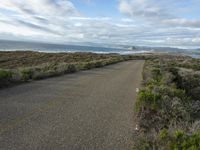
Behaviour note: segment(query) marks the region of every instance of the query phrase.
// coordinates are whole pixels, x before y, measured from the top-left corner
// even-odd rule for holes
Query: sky
[[[0,2],[0,39],[15,40],[40,41],[54,43],[70,44],[71,43],[90,43],[120,45],[158,46],[182,47],[200,47],[200,0],[4,0]]]

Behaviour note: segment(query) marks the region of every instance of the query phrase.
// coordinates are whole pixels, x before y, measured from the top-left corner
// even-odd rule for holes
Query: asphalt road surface
[[[136,96],[136,90],[140,85],[142,78],[142,70],[144,61],[140,60],[133,60],[112,65],[102,68],[85,71],[39,81],[35,81],[25,84],[6,89],[0,90],[0,150],[132,150],[134,123],[133,119],[134,111],[133,109]]]

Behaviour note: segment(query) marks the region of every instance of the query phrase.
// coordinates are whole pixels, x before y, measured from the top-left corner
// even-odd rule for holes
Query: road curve
[[[39,81],[36,81],[6,89],[0,90],[0,150],[132,150],[132,134],[134,129],[133,114],[133,107],[136,94],[135,90],[140,84],[142,77],[142,70],[144,61],[140,60],[133,60],[108,66],[103,68],[95,69],[62,76]]]

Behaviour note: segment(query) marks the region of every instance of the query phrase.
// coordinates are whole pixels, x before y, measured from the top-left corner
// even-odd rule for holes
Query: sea
[[[81,52],[89,52],[102,54],[106,54],[113,53],[125,55],[132,54],[144,53],[155,52],[162,52],[167,53],[167,52],[171,53],[172,52],[185,55],[188,55],[195,58],[200,58],[200,49],[194,50],[189,50],[170,48],[164,48],[166,49],[160,48],[154,48],[144,47],[132,50],[128,49],[128,47],[117,47],[119,48],[100,46],[85,46],[77,45],[57,44],[52,44],[46,43],[32,42],[12,41],[4,40],[0,40],[0,51],[33,51],[51,53],[55,53],[64,52],[68,53]]]
[[[70,53],[77,52],[89,52],[106,54],[111,53],[124,54],[124,55],[129,54],[146,53],[151,51],[145,50],[137,50],[135,51],[129,50],[126,48],[119,48],[103,47],[87,46],[73,45],[55,44],[42,43],[32,42],[25,42],[0,40],[0,51],[31,51],[44,52],[51,53],[66,52]]]

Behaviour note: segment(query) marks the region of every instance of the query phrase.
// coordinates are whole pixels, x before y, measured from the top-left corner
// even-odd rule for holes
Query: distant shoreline
[[[191,50],[175,48],[165,47],[148,47],[138,46],[133,50],[129,48],[127,47],[129,46],[121,46],[115,47],[104,45],[95,46],[79,45],[71,45],[46,43],[32,42],[24,42],[14,41],[0,40],[0,51],[31,51],[49,53],[65,53],[84,52],[90,52],[98,54],[110,54],[115,53],[123,55],[129,55],[133,54],[158,52],[167,53],[172,53],[185,54],[196,58],[200,58],[200,54],[199,50]]]

